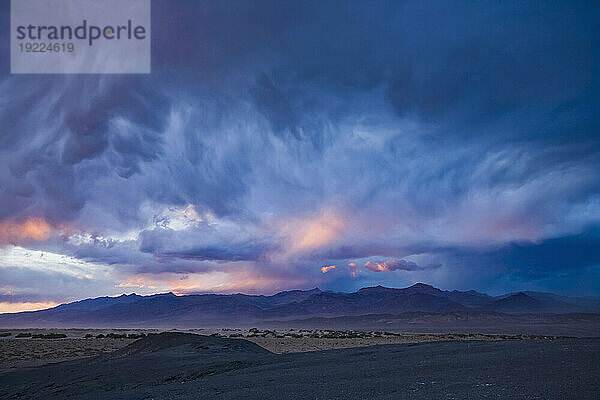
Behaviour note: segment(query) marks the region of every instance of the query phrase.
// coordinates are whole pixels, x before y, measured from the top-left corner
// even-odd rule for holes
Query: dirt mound
[[[241,339],[235,339],[221,338],[187,333],[166,332],[158,334],[151,334],[144,338],[138,340],[123,348],[112,353],[113,356],[125,356],[137,354],[157,352],[163,350],[176,348],[181,351],[199,353],[215,353],[219,354],[228,353],[234,353],[269,354],[270,352],[263,348],[251,342]]]

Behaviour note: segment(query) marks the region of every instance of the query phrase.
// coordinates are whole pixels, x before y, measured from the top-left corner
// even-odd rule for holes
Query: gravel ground
[[[52,362],[57,362],[94,356],[113,351],[125,346],[133,342],[133,340],[125,339],[75,339],[71,338],[59,339],[24,339],[0,340],[0,374],[15,369],[36,366],[46,364]]]
[[[0,376],[0,399],[204,399],[487,399],[598,399],[600,390],[600,339],[547,339],[484,341],[459,341],[380,345],[358,348],[286,354],[273,354],[238,340],[192,335],[162,334],[143,339],[122,351],[86,360],[73,361],[16,371]]]
[[[350,337],[331,337],[326,333],[322,333],[317,337],[312,337],[308,336],[300,338],[288,337],[272,337],[252,336],[244,338],[251,341],[272,352],[278,354],[317,351],[347,348],[364,347],[377,345],[394,344],[421,343],[441,341],[500,340],[516,339],[525,340],[538,337],[524,336],[490,335],[472,334],[468,335],[454,334],[414,334],[374,335],[356,338]]]
[[[114,351],[132,343],[134,339],[118,338],[97,338],[98,335],[144,335],[161,332],[157,330],[120,330],[98,329],[94,330],[78,329],[32,329],[26,330],[0,331],[0,335],[9,332],[10,336],[0,337],[0,374],[17,369],[82,358],[91,357]],[[276,354],[280,354],[359,347],[387,344],[418,343],[440,341],[469,340],[481,340],[534,339],[540,337],[523,335],[511,336],[505,335],[461,334],[403,334],[388,332],[358,331],[307,330],[286,330],[224,329],[204,329],[194,330],[195,333],[248,340]],[[17,334],[46,335],[65,335],[65,338],[53,339],[45,339],[26,337],[16,338]]]

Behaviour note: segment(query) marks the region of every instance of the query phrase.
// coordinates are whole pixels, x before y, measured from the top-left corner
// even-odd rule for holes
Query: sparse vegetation
[[[23,332],[18,334],[14,337],[19,338],[29,338],[33,335],[31,333],[27,333]]]
[[[127,338],[127,334],[120,334],[114,333],[110,333],[106,335],[106,338],[117,339],[122,339]]]
[[[142,333],[116,333],[112,332],[105,335],[106,334],[99,334],[95,336],[98,339],[105,339],[103,338],[112,339],[138,339],[143,338],[147,336],[146,334]],[[90,338],[95,337],[91,334],[89,333],[85,335],[85,338]],[[147,335],[153,335],[151,333]]]
[[[138,339],[146,337],[147,336],[143,333],[139,333],[141,334],[128,334],[127,337],[129,339]]]
[[[33,340],[34,339],[58,339],[65,338],[68,336],[65,334],[50,333],[48,334],[35,334],[31,336]]]
[[[0,332],[0,337],[8,337],[12,335],[12,333],[8,332],[2,332],[1,334]]]

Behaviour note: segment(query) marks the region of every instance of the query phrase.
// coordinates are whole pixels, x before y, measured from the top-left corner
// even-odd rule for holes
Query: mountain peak
[[[359,289],[358,292],[375,292],[392,291],[397,289],[393,289],[389,288],[379,285],[376,286],[368,287],[367,287]]]
[[[150,297],[178,297],[172,292],[168,292],[166,293],[162,293],[156,294]]]
[[[259,321],[313,317],[336,317],[375,314],[397,315],[408,312],[440,313],[472,311],[514,314],[584,312],[598,313],[600,303],[581,304],[575,299],[561,297],[560,301],[548,294],[542,295],[531,292],[518,292],[496,297],[492,297],[473,291],[445,291],[420,282],[405,288],[390,288],[380,285],[362,288],[352,293],[322,291],[318,288],[282,292],[271,296],[210,294],[202,295],[184,295],[178,296],[171,292],[146,296],[132,294],[83,300],[32,313],[13,314],[0,317],[0,326],[14,327],[17,322],[31,327],[36,324],[49,325],[101,325],[141,323],[148,324],[163,324],[169,321],[177,324],[189,321],[206,324],[239,323],[253,323]]]
[[[409,287],[409,288],[420,289],[436,289],[434,286],[419,282],[418,282]]]
[[[321,293],[322,291],[317,287],[314,288],[309,290],[307,290],[297,289],[278,292],[273,295],[269,296],[271,297],[288,295],[293,294],[310,294]]]
[[[486,308],[500,312],[516,313],[533,312],[540,311],[542,308],[542,304],[537,300],[522,292],[518,292],[502,298],[495,301]]]
[[[431,285],[426,284],[424,283],[418,282],[411,286],[404,289],[405,290],[409,292],[415,292],[429,294],[435,294],[443,292],[443,291]]]

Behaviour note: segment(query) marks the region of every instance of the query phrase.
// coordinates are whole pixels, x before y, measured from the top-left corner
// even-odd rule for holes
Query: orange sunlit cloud
[[[321,267],[321,271],[322,273],[326,273],[330,271],[335,269],[336,267],[335,265],[331,265],[329,266],[325,266]]]
[[[415,271],[420,269],[429,268],[436,268],[440,265],[431,265],[426,267],[422,267],[411,261],[400,259],[393,259],[385,261],[377,261],[375,262],[367,261],[364,266],[367,269],[373,272],[389,272],[398,270],[409,271]]]
[[[9,221],[0,222],[0,244],[12,244],[28,240],[39,241],[44,241],[48,239],[52,229],[51,225],[42,218],[36,218],[32,217],[23,222]]]
[[[352,262],[348,263],[348,264],[350,271],[350,275],[354,278],[357,276],[358,272],[358,267],[356,263]]]
[[[371,271],[376,272],[389,272],[393,270],[387,262],[375,262],[367,261],[364,266]]]
[[[246,269],[228,271],[213,271],[198,273],[190,273],[182,274],[172,273],[152,274],[148,273],[137,275],[138,280],[133,277],[128,278],[127,282],[143,282],[145,289],[149,289],[151,284],[157,288],[156,292],[172,292],[177,295],[211,292],[218,293],[259,293],[263,294],[302,287],[308,283],[305,279],[299,279],[282,276],[269,276]]]
[[[342,216],[332,213],[327,212],[315,217],[290,221],[285,224],[283,231],[289,238],[288,250],[294,253],[297,252],[315,249],[329,244],[339,236],[347,225],[346,221]]]

